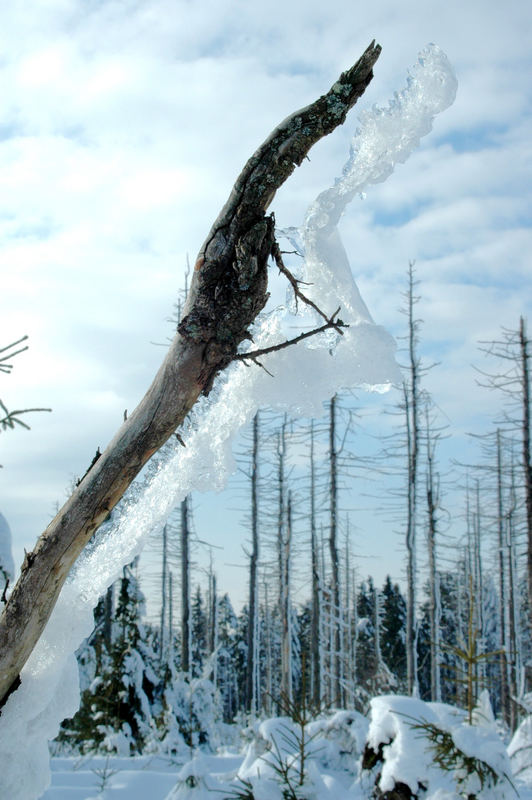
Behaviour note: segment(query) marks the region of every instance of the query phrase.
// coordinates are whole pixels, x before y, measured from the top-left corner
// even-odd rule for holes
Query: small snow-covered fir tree
[[[228,595],[226,594],[218,601],[218,645],[216,654],[217,662],[217,687],[220,694],[223,710],[223,718],[225,722],[232,722],[238,710],[238,690],[237,675],[235,667],[235,657],[238,644],[236,636],[237,619]]]
[[[406,621],[406,602],[398,584],[392,584],[391,577],[387,576],[382,590],[381,603],[381,628],[380,645],[383,660],[395,676],[400,686],[405,687],[406,671],[405,629]]]
[[[95,631],[77,653],[80,667],[82,695],[80,708],[72,720],[65,722],[59,739],[80,752],[104,751],[127,755],[143,751],[153,732],[152,708],[157,680],[154,669],[156,655],[150,645],[141,618],[144,606],[144,598],[140,589],[133,564],[124,568],[122,578],[116,583],[117,604],[109,642],[106,629],[106,598],[101,599],[95,611]]]
[[[374,624],[374,587],[373,580],[370,576],[367,582],[361,582],[357,598],[357,616],[358,620],[357,629],[357,685],[366,687],[375,671]]]
[[[101,597],[93,613],[95,625],[93,632],[82,644],[76,653],[80,680],[81,699],[80,706],[74,717],[63,721],[57,740],[60,749],[69,752],[88,752],[97,750],[103,739],[101,731],[102,720],[106,719],[109,709],[104,697],[105,678],[112,673],[112,661],[110,644],[105,635],[105,597]]]

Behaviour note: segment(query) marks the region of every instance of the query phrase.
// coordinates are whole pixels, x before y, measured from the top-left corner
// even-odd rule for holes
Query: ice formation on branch
[[[335,309],[335,298],[342,297],[342,314],[347,309],[349,324],[373,322],[371,316],[354,283],[347,255],[341,241],[337,226],[346,207],[356,195],[360,195],[372,184],[383,182],[393,171],[396,163],[404,163],[419,144],[421,138],[431,131],[434,118],[452,104],[456,96],[457,80],[446,56],[437,45],[430,45],[421,52],[417,63],[409,73],[406,87],[394,96],[387,108],[374,107],[361,113],[359,118],[360,124],[352,140],[350,155],[342,170],[342,174],[331,187],[320,194],[309,208],[300,234],[303,244],[306,262],[306,280],[312,283],[319,282],[322,292],[319,296],[322,307]]]
[[[385,109],[374,108],[364,114],[342,177],[311,205],[301,232],[306,254],[303,278],[313,285],[307,293],[329,314],[341,305],[343,320],[351,326],[335,342],[326,336],[264,357],[263,362],[275,376],[273,380],[264,370],[235,362],[219,379],[208,400],[198,405],[183,435],[187,447],[166,445],[127,494],[108,523],[101,527],[90,548],[86,549],[64,587],[45,630],[22,673],[20,688],[8,699],[0,718],[0,796],[16,800],[38,798],[49,781],[48,740],[56,736],[61,720],[73,714],[80,700],[74,651],[93,628],[92,609],[109,584],[119,577],[122,567],[137,555],[150,531],[162,526],[175,505],[191,491],[221,490],[235,467],[231,449],[232,439],[262,405],[290,411],[292,415],[322,416],[322,403],[342,387],[360,385],[381,387],[399,379],[392,338],[380,327],[375,325],[356,287],[336,226],[348,201],[369,184],[383,180],[392,172],[394,163],[404,161],[431,127],[433,116],[452,102],[457,83],[445,56],[436,46],[424,50],[404,89]],[[253,332],[255,347],[265,347],[285,339],[283,328],[294,322],[294,315],[282,308],[260,318]],[[305,323],[305,314],[296,320],[298,325]]]

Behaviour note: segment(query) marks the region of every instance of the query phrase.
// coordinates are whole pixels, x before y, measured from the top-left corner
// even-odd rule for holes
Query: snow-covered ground
[[[163,800],[175,784],[179,767],[165,759],[154,757],[120,758],[93,757],[89,758],[53,758],[51,763],[52,769],[52,786],[42,795],[42,800],[86,800],[97,798],[101,800]]]
[[[532,774],[530,752],[531,718],[524,721],[508,748],[500,736],[486,693],[474,712],[473,724],[469,724],[464,711],[439,703],[425,703],[414,698],[391,696],[373,698],[369,719],[354,711],[340,711],[300,724],[284,717],[258,721],[243,733],[242,752],[190,753],[193,758],[185,763],[158,755],[130,758],[116,757],[52,758],[52,783],[40,800],[210,800],[214,797],[262,800],[367,800],[399,790],[398,798],[416,797],[425,800],[456,800],[472,796],[480,800],[504,800],[511,797],[532,800]]]

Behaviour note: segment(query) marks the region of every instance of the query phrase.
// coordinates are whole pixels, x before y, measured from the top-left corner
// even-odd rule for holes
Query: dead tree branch
[[[343,334],[341,329],[349,326],[341,320],[336,318],[340,311],[340,306],[332,315],[325,324],[321,326],[302,333],[297,336],[277,344],[262,348],[237,354],[233,359],[245,362],[249,360],[256,362],[258,364],[257,358],[267,354],[281,350],[294,345],[305,339],[312,337],[327,330],[332,329]],[[260,363],[259,366],[264,366]]]
[[[51,412],[51,408],[36,408],[20,409],[9,411],[0,399],[0,413],[4,415],[0,417],[0,430],[14,429],[17,425],[28,430],[31,428],[27,423],[20,419],[20,415],[35,412]]]
[[[328,323],[326,327],[334,327],[340,335],[343,335],[342,327],[346,327],[339,323],[336,326],[333,321],[334,317],[339,313],[339,308],[330,318],[311,300],[302,293],[299,287],[302,282],[295,278],[295,277],[284,264],[281,252],[277,242],[274,242],[272,249],[272,255],[280,272],[288,279],[293,289],[296,302],[296,310],[298,299],[311,308]],[[318,333],[323,329],[317,329],[313,332]],[[314,335],[310,331],[307,336]]]
[[[363,93],[373,76],[372,70],[381,48],[373,42],[355,65],[343,74],[327,93],[310,105],[291,115],[276,128],[248,161],[198,255],[188,297],[177,333],[151,386],[137,408],[124,422],[104,452],[39,539],[33,553],[29,554],[0,620],[0,704],[8,696],[47,622],[63,584],[75,560],[147,461],[168,439],[183,421],[201,393],[208,393],[218,372],[234,360],[240,343],[249,336],[248,328],[267,301],[267,264],[274,242],[273,220],[266,212],[277,190],[306,156],[312,145],[343,123],[349,110]]]
[[[0,348],[0,372],[10,373],[13,367],[12,363],[6,363],[12,358],[28,349],[28,345],[21,347],[17,350],[11,350],[29,338],[25,335],[18,340],[9,344],[9,345]]]

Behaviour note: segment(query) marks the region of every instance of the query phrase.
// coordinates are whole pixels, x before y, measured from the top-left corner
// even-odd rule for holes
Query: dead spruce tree
[[[280,268],[282,261],[274,236],[274,218],[265,214],[279,188],[306,157],[312,145],[341,125],[374,76],[372,71],[381,49],[373,41],[355,65],[342,74],[326,94],[282,122],[253,154],[238,177],[229,198],[212,227],[196,259],[189,292],[178,329],[165,358],[146,395],[90,469],[38,541],[34,550],[26,555],[20,576],[0,618],[0,704],[20,684],[20,673],[48,621],[60,591],[75,560],[148,460],[175,432],[201,394],[209,394],[217,374],[236,359],[256,361],[265,351],[257,350],[239,354],[239,345],[251,336],[247,330],[267,302],[267,262],[273,253]],[[338,328],[337,313],[319,311],[325,322],[320,329]],[[294,338],[293,343],[312,334],[310,330]]]
[[[190,670],[191,631],[190,620],[191,613],[190,610],[190,497],[188,494],[181,502],[180,508],[181,514],[180,541],[181,571],[181,671],[188,673]]]
[[[519,444],[520,458],[518,462],[522,476],[520,492],[524,500],[526,540],[526,561],[529,637],[532,642],[532,476],[531,415],[530,410],[531,398],[530,379],[531,342],[527,332],[526,320],[520,316],[518,329],[502,328],[501,339],[480,342],[480,350],[486,355],[498,362],[499,371],[495,372],[477,369],[481,376],[479,384],[487,388],[501,391],[506,401],[506,406],[502,417],[498,422],[503,430],[512,433]],[[532,672],[529,667],[527,671],[527,690],[532,686]]]
[[[248,712],[257,713],[259,709],[258,663],[258,617],[259,613],[258,602],[258,573],[260,546],[259,537],[259,469],[258,465],[259,453],[259,411],[253,418],[253,433],[250,476],[251,494],[251,552],[249,556],[249,596],[247,638],[247,651],[245,705]]]
[[[330,482],[330,513],[329,544],[331,567],[331,617],[333,621],[333,656],[331,661],[332,671],[332,690],[334,703],[340,705],[342,701],[341,662],[341,640],[342,620],[340,600],[340,579],[338,545],[337,541],[338,533],[338,475],[337,460],[338,456],[336,442],[336,414],[337,394],[330,399],[329,452]]]

